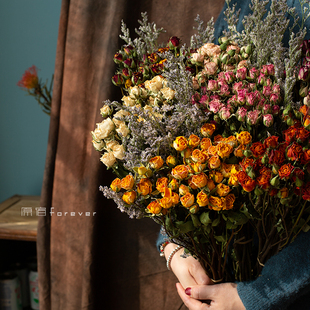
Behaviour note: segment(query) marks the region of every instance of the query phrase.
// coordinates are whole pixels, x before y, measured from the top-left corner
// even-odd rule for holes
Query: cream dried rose
[[[98,142],[94,140],[92,141],[94,148],[98,151],[102,151],[104,148],[104,141],[101,140]]]
[[[113,152],[114,157],[121,160],[123,159],[125,155],[125,151],[124,150],[123,145],[115,145],[112,150]]]
[[[123,96],[121,100],[123,101],[125,106],[134,106],[136,104],[136,100],[134,99],[129,96]]]
[[[175,95],[175,91],[168,87],[165,87],[160,90],[163,95],[163,96],[166,100],[170,100],[174,99]]]
[[[125,117],[126,115],[127,117],[130,113],[126,111],[122,110],[119,110],[118,112],[114,114],[114,116],[113,121],[116,126],[119,127],[120,124],[123,123],[123,120],[118,120]],[[119,119],[117,119],[118,117]]]
[[[108,105],[104,105],[100,110],[100,113],[104,118],[110,115],[111,115],[112,111],[112,110]]]
[[[199,48],[197,52],[203,54],[205,56],[210,56],[208,57],[216,56],[220,54],[222,50],[221,49],[218,45],[216,45],[213,43],[207,43],[200,48]]]
[[[115,164],[116,160],[116,159],[113,153],[112,152],[108,152],[108,153],[103,154],[100,159],[100,161],[108,167],[112,167]]]
[[[114,130],[115,126],[113,122],[110,118],[108,118],[106,119],[100,123],[96,123],[97,127],[92,133],[94,137],[94,140],[98,141],[106,138],[110,135],[113,130]]]
[[[108,151],[112,151],[115,146],[119,145],[119,143],[115,140],[108,140],[110,141],[105,141],[106,145],[105,149]]]
[[[164,80],[161,76],[157,75],[159,76],[155,76],[152,80],[149,80],[145,81],[145,85],[146,89],[147,89],[153,92],[158,92],[163,86],[163,80]]]
[[[124,122],[123,123],[122,122],[116,130],[117,133],[122,136],[125,137],[129,134],[129,130],[127,126],[126,126]]]
[[[129,91],[130,95],[131,98],[135,98],[139,97],[146,98],[147,94],[147,91],[145,89],[138,86],[133,86],[135,87],[130,87]]]

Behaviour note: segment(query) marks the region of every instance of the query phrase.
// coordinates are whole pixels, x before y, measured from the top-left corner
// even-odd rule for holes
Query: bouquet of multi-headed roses
[[[137,39],[131,41],[127,27],[122,23],[122,38],[126,43],[114,57],[118,69],[112,80],[123,92],[122,102],[106,101],[100,112],[104,119],[92,133],[94,147],[103,154],[100,160],[118,176],[109,187],[100,187],[105,196],[114,200],[120,210],[133,218],[150,217],[162,226],[168,239],[185,247],[187,253],[198,258],[213,281],[247,280],[256,278],[267,260],[289,243],[301,232],[309,230],[310,210],[310,147],[309,143],[310,127],[310,92],[308,93],[308,64],[310,60],[310,43],[304,40],[306,32],[302,26],[309,13],[309,7],[301,1],[304,16],[300,22],[285,1],[273,1],[266,15],[266,1],[253,1],[251,9],[253,13],[244,19],[244,32],[238,33],[235,26],[238,15],[234,7],[226,9],[228,31],[214,45],[214,25],[212,19],[205,28],[202,21],[197,17],[197,33],[191,39],[191,47],[181,46],[178,37],[171,37],[165,46],[158,46],[157,39],[163,29],[157,29],[155,23],[148,23],[147,14],[142,14]],[[293,15],[295,31],[299,23],[300,29],[291,35],[287,49],[282,42],[284,33],[289,26],[288,14]]]

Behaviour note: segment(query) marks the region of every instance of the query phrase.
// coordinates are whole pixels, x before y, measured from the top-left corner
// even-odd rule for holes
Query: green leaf
[[[200,217],[200,221],[202,224],[207,226],[208,224],[212,223],[212,221],[209,216],[209,212],[205,212],[201,214]]]
[[[219,217],[212,222],[212,226],[214,227],[220,224],[220,217]]]
[[[201,224],[197,215],[191,214],[191,218],[193,223],[195,227],[200,227],[201,225]]]
[[[180,221],[175,223],[177,228],[182,232],[180,233],[184,233],[184,234],[194,230],[194,225],[192,221],[188,221],[184,223],[185,222]]]
[[[218,242],[223,243],[227,242],[227,238],[223,236],[214,236],[214,237]]]

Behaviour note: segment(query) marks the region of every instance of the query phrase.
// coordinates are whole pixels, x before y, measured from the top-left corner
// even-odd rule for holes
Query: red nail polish
[[[191,288],[189,287],[185,289],[185,293],[190,296],[191,294]]]

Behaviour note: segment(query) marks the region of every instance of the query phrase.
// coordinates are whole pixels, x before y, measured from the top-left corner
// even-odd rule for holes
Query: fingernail
[[[189,287],[185,289],[185,293],[190,296],[191,294],[191,288]]]

